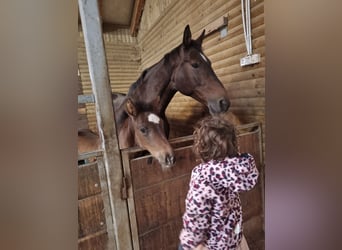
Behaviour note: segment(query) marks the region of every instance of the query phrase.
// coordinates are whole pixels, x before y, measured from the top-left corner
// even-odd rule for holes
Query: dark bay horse
[[[174,94],[178,91],[187,96],[189,96],[207,106],[211,114],[219,114],[227,111],[230,105],[230,102],[226,91],[223,85],[216,75],[211,66],[211,62],[205,55],[202,50],[202,43],[205,33],[204,29],[202,33],[196,40],[193,40],[189,25],[184,28],[183,42],[164,56],[161,60],[149,68],[143,71],[139,78],[129,89],[128,96],[132,96],[136,100],[153,105],[157,110],[157,112],[165,122],[167,136],[169,131],[169,126],[165,115],[165,111]]]
[[[112,94],[115,113],[115,119],[117,130],[120,149],[138,146],[149,151],[152,156],[157,159],[163,168],[167,168],[173,165],[175,161],[173,150],[165,135],[164,121],[156,113],[153,107],[142,103],[136,102],[131,98],[121,94]],[[98,135],[89,130],[78,131],[78,147],[79,153],[89,152],[100,148],[100,140]]]

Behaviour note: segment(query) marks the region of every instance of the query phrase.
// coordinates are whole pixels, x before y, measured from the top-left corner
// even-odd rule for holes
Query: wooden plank
[[[192,169],[193,165],[196,160],[192,152],[192,146],[188,146],[180,149],[175,149],[174,152],[176,159],[176,165],[172,167],[169,171],[163,171],[158,162],[154,159],[150,159],[150,155],[137,158],[131,160],[130,164],[131,168],[131,178],[132,184],[137,191],[146,187],[155,185],[159,185],[166,180],[175,178],[184,175],[188,173],[189,169]]]
[[[96,233],[87,237],[83,238],[78,241],[78,249],[81,250],[95,250],[93,249],[100,250],[105,250],[110,249],[107,244],[108,244],[109,239],[108,238],[108,234],[104,231],[100,231],[102,232]]]
[[[139,238],[140,244],[140,249],[148,250],[157,249],[165,249],[164,245],[163,244],[163,236],[161,232],[157,230],[154,230],[146,234]]]
[[[84,153],[78,155],[78,160],[82,160],[86,159],[91,158],[102,156],[103,153],[102,150],[96,150],[96,151]],[[82,165],[78,166],[79,168],[84,166]]]
[[[163,244],[165,249],[169,250],[178,249],[179,241],[180,240],[174,240],[179,238],[179,234],[181,229],[182,229],[182,220],[179,216],[179,218],[172,220],[170,222],[163,226],[162,230],[163,240]],[[184,212],[185,211],[182,211],[182,215]],[[184,207],[185,209],[185,204]]]
[[[228,17],[227,15],[223,15],[212,22],[206,25],[203,29],[205,29],[206,33],[206,35],[210,35],[212,32],[216,31],[222,27],[227,25],[228,23]],[[197,34],[193,36],[196,37],[197,37]]]
[[[101,189],[99,176],[98,174],[97,163],[94,163],[90,164],[86,167],[78,168],[78,200],[83,199],[87,197],[101,193]]]
[[[145,0],[135,0],[134,3],[134,7],[131,20],[130,31],[132,36],[136,36],[137,35],[137,31],[139,27],[141,17],[143,9],[145,4]]]
[[[241,193],[241,200],[243,209],[244,219],[246,221],[253,217],[253,216],[263,214],[263,202],[259,202],[263,200],[262,193],[263,193],[262,185],[263,187],[262,178],[261,174],[259,180],[257,184],[253,189],[248,192]],[[259,127],[255,127],[254,131],[240,134],[238,138],[239,148],[240,146],[240,152],[247,152],[253,155],[255,159],[258,170],[261,172],[263,167],[262,168],[261,139],[261,132],[259,123],[254,123]],[[253,128],[253,124],[249,124],[248,126],[239,126],[238,130],[242,131],[247,129],[245,128]],[[263,228],[261,226],[260,230]]]
[[[139,238],[139,245],[140,249],[162,249],[161,245],[165,246],[166,240],[173,241],[172,247],[175,247],[177,243],[175,240],[176,234],[178,238],[180,227],[179,220],[181,215],[184,211],[185,203],[185,195],[187,191],[191,170],[196,162],[192,153],[192,146],[188,146],[176,149],[175,148],[176,164],[170,171],[162,171],[160,166],[156,161],[148,162],[149,156],[139,157],[130,161],[130,171],[131,175],[129,179],[131,184],[134,201],[134,210]],[[178,220],[177,228],[171,226],[170,221]],[[161,237],[150,242],[151,237],[156,237],[157,233]],[[167,238],[166,233],[170,237],[170,232],[173,232],[172,238]],[[173,140],[172,144],[183,143]],[[164,232],[167,228],[169,231]]]
[[[78,216],[79,234],[79,238],[81,238],[99,231],[106,229],[105,217],[103,210],[103,203],[101,195],[95,195],[78,201]]]
[[[161,185],[155,185],[138,193],[134,192],[136,212],[137,222],[139,235],[143,234],[150,230],[155,228],[159,228],[162,224],[166,223],[167,214],[166,209],[166,200],[165,195],[162,189],[161,190]]]
[[[127,195],[128,196],[127,201],[129,214],[131,233],[132,242],[133,246],[133,249],[138,250],[140,249],[139,242],[138,230],[137,221],[135,210],[135,202],[133,188],[131,177],[130,162],[130,157],[133,157],[131,152],[132,148],[130,149],[122,150],[122,156],[124,171],[124,175],[127,180],[128,180]]]

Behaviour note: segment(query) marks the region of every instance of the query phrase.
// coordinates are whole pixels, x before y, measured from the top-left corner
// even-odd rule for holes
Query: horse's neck
[[[118,130],[123,123],[128,117],[127,112],[126,114],[125,109],[124,107],[125,103],[124,101],[120,103],[115,103],[113,100],[113,105],[115,116],[115,121],[117,129]]]
[[[119,125],[117,129],[118,133],[119,146],[121,150],[122,149],[127,148],[135,146],[135,138],[133,126],[129,117],[123,121],[122,124]]]
[[[175,54],[171,55],[167,55],[161,60],[150,68],[148,70],[140,84],[135,89],[133,95],[134,99],[139,100],[143,102],[151,104],[156,107],[162,112],[164,112],[167,106],[177,91],[173,88],[171,83],[172,75],[174,70],[177,65],[176,64]]]
[[[159,108],[160,113],[163,115],[168,105],[175,94],[176,94],[177,90],[172,86],[172,82],[170,81],[166,87],[160,95]]]

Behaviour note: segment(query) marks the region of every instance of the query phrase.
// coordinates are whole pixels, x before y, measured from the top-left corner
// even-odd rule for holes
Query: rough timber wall
[[[186,0],[161,1],[163,3],[158,5],[159,1],[155,0],[146,0],[138,38],[141,49],[142,69],[149,67],[161,59],[163,55],[181,43],[184,27],[189,23],[194,37],[196,39],[204,27],[223,15],[228,15],[228,36],[220,38],[220,32],[215,32],[206,37],[203,43],[204,52],[212,62],[213,69],[228,91],[232,102],[231,110],[245,123],[256,121],[260,121],[264,132],[265,110],[265,65],[264,2],[260,0],[251,0],[251,17],[253,53],[261,53],[261,62],[255,66],[239,67],[240,58],[246,55],[246,50],[243,32],[240,0],[200,0],[196,1]],[[171,137],[186,135],[192,132],[192,125],[207,112],[201,104],[189,98],[177,93],[171,102],[166,113],[170,120],[171,128]]]
[[[128,29],[121,29],[114,32],[106,33],[103,35],[108,66],[110,83],[112,88],[112,91],[117,92],[127,93],[129,86],[140,76],[140,53],[136,38],[130,36]],[[83,33],[80,31],[78,42],[78,61],[83,90],[83,94],[91,94],[92,92],[91,82],[89,72],[86,55]],[[97,132],[96,116],[95,113],[95,104],[87,104],[86,108],[89,124],[89,128]]]

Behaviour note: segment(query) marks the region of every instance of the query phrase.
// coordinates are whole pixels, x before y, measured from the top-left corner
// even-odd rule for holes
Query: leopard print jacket
[[[180,234],[180,242],[183,249],[193,249],[201,243],[208,247],[208,249],[223,250],[232,250],[237,248],[241,242],[242,234],[242,210],[239,196],[239,192],[250,190],[255,186],[259,174],[253,156],[247,153],[242,153],[238,157],[228,158],[228,157],[221,161],[212,160],[208,162],[200,164],[193,169],[187,195],[185,202],[185,212],[183,216],[183,228]]]

